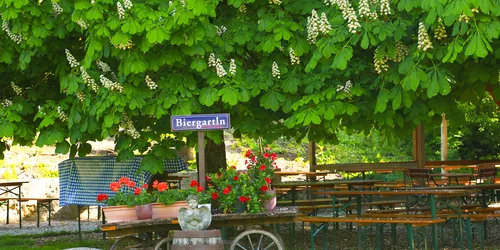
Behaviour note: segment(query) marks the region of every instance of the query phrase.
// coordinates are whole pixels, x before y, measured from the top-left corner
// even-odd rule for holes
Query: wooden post
[[[414,135],[414,156],[416,156],[415,160],[417,161],[417,167],[420,168],[425,168],[425,147],[424,128],[424,124],[422,123],[416,127]]]
[[[198,158],[200,162],[198,164],[199,169],[198,174],[198,181],[203,188],[206,188],[206,182],[205,177],[206,173],[205,162],[205,154],[204,131],[198,131]]]
[[[442,114],[441,133],[441,160],[444,161],[448,160],[448,146],[447,123],[446,114],[444,113]],[[446,173],[447,171],[443,168],[441,168],[441,173]]]
[[[311,141],[309,142],[308,153],[308,159],[310,167],[309,171],[312,172],[316,172],[317,168],[316,157],[316,146],[315,142]],[[315,181],[317,177],[313,176],[311,178],[312,181]]]

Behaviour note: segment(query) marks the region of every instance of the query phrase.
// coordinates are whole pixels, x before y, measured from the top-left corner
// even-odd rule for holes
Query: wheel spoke
[[[235,245],[241,248],[241,249],[248,250],[248,249],[238,243]]]
[[[253,244],[249,233],[247,236],[247,240],[248,239],[251,249],[254,250],[255,250],[253,246]]]
[[[271,246],[276,245],[276,244],[273,240],[270,245],[269,245],[264,249],[262,250],[266,250],[270,248]]]
[[[257,249],[259,249],[260,250],[262,242],[263,236],[265,236],[261,234],[260,237]]]

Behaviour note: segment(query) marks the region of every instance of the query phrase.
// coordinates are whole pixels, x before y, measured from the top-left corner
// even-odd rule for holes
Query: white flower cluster
[[[359,5],[359,10],[358,8],[359,16],[362,18],[366,18],[376,20],[378,17],[378,15],[376,11],[372,11],[369,4],[368,0],[360,0]]]
[[[321,18],[319,22],[319,31],[323,34],[325,35],[326,34],[332,29],[327,17],[325,13],[324,12],[321,14]]]
[[[90,3],[91,1],[91,5],[95,5],[95,0],[91,0]]]
[[[210,67],[214,67],[216,64],[216,59],[214,53],[211,53],[209,56],[208,62],[208,66]]]
[[[245,4],[241,4],[239,8],[239,12],[244,13],[248,12],[247,11],[247,6]]]
[[[289,52],[290,60],[292,65],[299,65],[300,63],[300,58],[297,56],[296,55],[292,47],[291,49],[290,47]]]
[[[397,41],[395,44],[395,50],[396,54],[394,60],[395,62],[399,62],[403,61],[405,57],[409,54],[409,50],[407,46],[404,45],[401,41]]]
[[[86,71],[83,66],[80,66],[80,68],[81,76],[85,84],[89,85],[91,89],[95,92],[98,92],[99,87],[96,82]]]
[[[459,22],[465,21],[467,24],[470,20],[470,17],[466,16],[465,13],[462,13],[459,17]],[[471,10],[472,14],[472,18],[475,14],[473,13],[479,13],[479,10],[475,8],[472,8]]]
[[[10,29],[7,22],[4,20],[3,19],[2,26],[2,30],[8,35],[11,40],[17,44],[20,44],[22,42],[23,38],[21,35],[13,34]]]
[[[84,30],[86,30],[88,27],[87,23],[83,20],[81,19],[77,21],[77,24]]]
[[[425,51],[426,51],[433,48],[432,43],[423,22],[421,22],[419,23],[418,36],[418,49]]]
[[[319,18],[315,9],[313,9],[310,17],[307,18],[307,40],[308,40],[310,44],[314,44],[316,41],[317,37],[319,34]]]
[[[388,60],[387,55],[384,55],[381,59],[377,58],[377,53],[375,53],[374,58],[374,63],[375,71],[379,74],[383,73],[388,71],[389,66],[387,63]]]
[[[281,3],[281,0],[269,0],[269,4],[270,4],[273,5],[271,4],[281,5],[282,1]]]
[[[57,112],[59,116],[59,119],[64,122],[67,121],[68,118],[66,114],[61,108],[59,105],[57,108]]]
[[[96,63],[99,69],[104,73],[111,72],[111,69],[108,64],[103,62],[99,60],[97,61],[96,62]]]
[[[236,74],[236,68],[235,59],[231,59],[230,62],[229,70],[229,74],[234,75]]]
[[[83,92],[79,91],[77,93],[77,98],[78,98],[80,102],[84,102],[86,98],[85,94]]]
[[[65,51],[66,57],[71,68],[74,68],[79,66],[79,63],[70,52],[68,49],[65,49]]]
[[[138,139],[140,136],[139,132],[137,131],[132,122],[126,115],[124,112],[123,117],[120,126],[120,131],[124,131],[125,133],[126,134],[130,136],[134,139]]]
[[[111,80],[107,78],[103,75],[100,75],[100,80],[103,85],[106,89],[111,89],[109,90],[115,91],[115,90],[119,92],[120,94],[123,90],[123,86],[120,83],[111,81]]]
[[[38,112],[39,113],[42,115],[46,115],[46,113],[44,111],[43,107],[39,105],[37,106]]]
[[[220,59],[217,59],[215,64],[216,72],[218,76],[219,77],[221,78],[227,75],[227,73],[224,68],[222,64]]]
[[[357,33],[357,31],[361,26],[359,22],[356,14],[353,8],[348,0],[325,0],[325,4],[328,5],[332,5],[336,4],[342,12],[344,20],[348,21],[348,28],[349,32],[354,33],[352,34]]]
[[[111,40],[111,43],[114,47],[118,49],[125,50],[130,49],[136,45],[130,40],[128,40],[126,44],[121,44],[123,43],[118,44],[114,44]]]
[[[280,70],[277,63],[276,62],[275,60],[272,65],[272,76],[277,78],[280,79]]]
[[[0,104],[4,107],[2,108],[7,108],[11,106],[12,105],[12,101],[7,99],[5,99],[0,102]]]
[[[153,90],[157,88],[159,86],[149,77],[151,76],[147,75],[146,74],[145,81],[150,90]]]
[[[381,15],[385,15],[386,16],[391,14],[390,4],[389,0],[380,0],[380,13]]]
[[[351,80],[349,80],[343,85],[341,85],[337,86],[337,92],[343,91],[344,93],[348,94],[352,93],[351,92],[352,85]]]
[[[57,3],[52,2],[52,8],[55,16],[57,16],[63,12],[63,10],[61,6]]]
[[[180,0],[181,3],[184,8],[186,5],[185,0]]]
[[[125,9],[131,9],[133,6],[133,2],[132,4],[131,0],[123,0],[124,5],[123,3],[123,5]]]
[[[118,15],[120,19],[124,19],[125,17],[125,10],[123,6],[120,2],[117,2],[117,9]]]
[[[13,82],[11,82],[11,86],[13,90],[17,95],[21,95],[23,90],[22,89],[22,88],[18,86]]]
[[[216,26],[217,34],[220,36],[227,31],[227,28],[224,26]]]
[[[436,39],[441,41],[442,40],[446,38],[447,38],[446,30],[444,24],[442,22],[441,18],[438,18],[438,24],[434,31],[434,36]]]

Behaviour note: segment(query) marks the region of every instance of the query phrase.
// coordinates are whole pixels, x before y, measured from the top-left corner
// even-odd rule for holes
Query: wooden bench
[[[58,198],[32,198],[22,197],[20,200],[21,204],[23,202],[36,201],[37,217],[37,227],[39,227],[40,223],[40,208],[43,207],[47,209],[48,211],[48,225],[51,226],[51,209],[52,211],[51,205],[52,201],[56,201],[60,199]],[[7,210],[6,221],[7,225],[9,221],[9,202],[12,200],[19,201],[19,199],[18,198],[10,197],[3,197],[1,198],[0,199],[0,205],[6,204],[7,206]]]
[[[387,201],[381,201],[367,202],[360,204],[364,207],[371,206],[378,206],[376,207],[385,206],[391,206],[399,204],[403,204],[407,201],[401,200],[391,200]],[[312,205],[298,206],[300,212],[311,212],[315,210],[326,209],[333,209],[332,204],[324,204],[326,205]],[[354,202],[347,207],[351,209],[356,207],[357,206]],[[341,208],[345,205],[341,204],[337,204],[336,203],[335,208]],[[331,199],[330,202],[331,203]]]
[[[330,204],[332,203],[332,199],[330,198],[321,198],[319,199],[300,200],[296,200],[294,205],[296,206],[307,205],[317,205]],[[283,201],[277,201],[277,204],[281,206],[289,206],[293,203],[292,202],[291,200],[287,200]],[[349,199],[340,199],[340,201],[346,201]]]
[[[314,249],[314,238],[322,229],[328,226],[328,223],[355,223],[362,226],[373,224],[377,224],[376,236],[377,246],[380,246],[381,242],[381,230],[380,226],[383,224],[388,224],[395,225],[400,224],[406,226],[409,240],[410,249],[414,249],[414,243],[412,227],[417,226],[424,226],[433,225],[445,222],[447,220],[440,218],[433,219],[431,218],[401,218],[395,217],[373,218],[363,218],[341,217],[325,217],[303,216],[298,218],[298,221],[311,223],[311,249]],[[358,249],[362,248],[361,247],[362,236],[359,226],[357,231],[358,235]],[[335,227],[333,227],[333,249],[336,249]],[[317,231],[315,229],[315,224],[324,224],[319,227]],[[436,247],[437,245],[437,236],[436,238]],[[395,237],[392,241],[396,241]]]

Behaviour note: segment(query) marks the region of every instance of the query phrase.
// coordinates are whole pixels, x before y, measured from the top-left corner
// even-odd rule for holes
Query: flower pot
[[[179,208],[184,207],[188,208],[188,205],[186,201],[179,201],[175,203],[170,205],[166,205],[162,203],[153,203],[152,206],[153,213],[152,215],[152,219],[161,218],[177,218],[178,216],[178,212]]]
[[[153,214],[152,205],[150,202],[149,204],[141,205],[135,207],[136,212],[138,220],[140,220],[151,219]]]
[[[136,210],[134,207],[122,206],[107,206],[102,208],[105,215],[106,220],[108,223],[121,222],[130,221],[134,221],[138,219],[137,217]]]
[[[238,199],[236,203],[235,204],[234,210],[233,213],[241,213],[245,212],[247,208],[247,204],[242,202]]]
[[[264,201],[262,201],[262,205],[265,210],[265,211],[269,212],[274,210],[276,206],[277,203],[276,192],[275,190],[268,190],[267,193],[273,196],[268,200]]]

